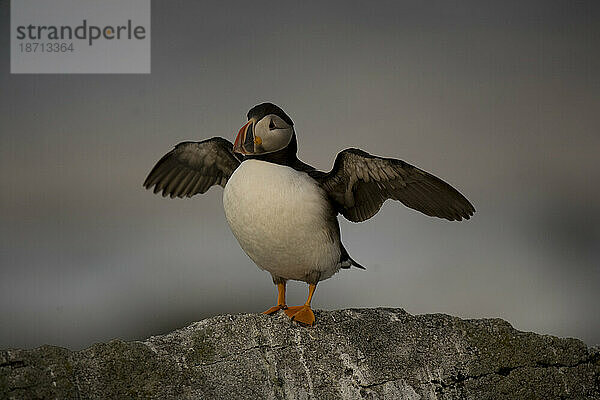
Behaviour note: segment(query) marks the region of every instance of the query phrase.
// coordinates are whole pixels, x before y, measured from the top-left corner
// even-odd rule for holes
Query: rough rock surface
[[[442,314],[412,316],[401,309],[349,309],[336,311],[316,311],[317,327],[301,327],[281,313],[275,316],[253,315],[227,315],[210,318],[165,335],[152,337],[142,342],[126,342],[115,340],[75,352],[52,346],[44,346],[31,350],[0,350],[0,398],[117,399],[135,398],[180,399],[600,399],[600,352],[598,348],[589,348],[580,341],[517,331],[501,319],[465,320]]]

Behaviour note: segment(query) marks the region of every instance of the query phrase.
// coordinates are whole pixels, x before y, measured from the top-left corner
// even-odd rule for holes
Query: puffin
[[[186,141],[178,144],[154,165],[143,184],[145,188],[172,198],[185,198],[204,193],[214,185],[223,186],[223,205],[226,219],[234,236],[243,250],[259,268],[270,273],[278,292],[276,305],[266,310],[263,314],[273,314],[281,310],[294,321],[311,326],[316,322],[311,302],[318,283],[332,276],[341,269],[366,269],[352,258],[340,240],[338,214],[353,222],[362,222],[374,216],[388,199],[396,200],[408,207],[429,216],[454,221],[468,220],[475,212],[473,205],[458,191],[449,184],[435,176],[401,160],[376,156],[354,147],[338,152],[330,172],[320,171],[297,158],[298,145],[293,121],[279,106],[267,102],[252,107],[247,114],[247,122],[241,127],[233,144],[225,138],[215,137],[201,141]],[[286,303],[286,284],[289,279],[308,283],[308,298],[303,305],[289,307]]]

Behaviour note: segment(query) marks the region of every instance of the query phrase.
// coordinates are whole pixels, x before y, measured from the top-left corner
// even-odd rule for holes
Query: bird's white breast
[[[279,277],[287,279],[306,280],[308,275],[317,271],[321,274],[320,280],[326,279],[338,270],[340,254],[339,233],[334,214],[323,190],[306,174],[288,167],[257,160],[246,160],[237,168],[227,183],[224,192],[223,199],[225,214],[232,231],[243,249],[258,266]]]

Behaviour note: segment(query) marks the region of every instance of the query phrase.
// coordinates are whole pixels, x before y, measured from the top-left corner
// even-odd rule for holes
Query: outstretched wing
[[[399,200],[406,206],[430,216],[444,218],[451,221],[469,219],[476,210],[467,199],[449,184],[430,174],[401,160],[377,157],[358,149],[346,149],[337,155],[333,168],[329,173],[317,172],[309,173],[325,189],[332,200],[338,207],[338,211],[351,222],[359,222],[369,219],[378,212],[385,200],[390,199]]]
[[[216,184],[224,187],[235,169],[240,165],[240,160],[232,153],[233,144],[226,139],[217,137],[198,142],[184,142],[177,144],[175,148],[161,158],[150,172],[143,185],[147,190],[154,186],[154,193],[162,192],[163,198],[169,194],[171,198],[178,197],[190,197],[198,193],[204,193],[212,186]]]

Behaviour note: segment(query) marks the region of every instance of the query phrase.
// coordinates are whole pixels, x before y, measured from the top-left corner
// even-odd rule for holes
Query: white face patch
[[[294,131],[293,126],[290,125],[281,118],[273,114],[269,114],[256,123],[254,127],[254,136],[255,150],[254,154],[262,154],[271,153],[285,148],[291,141]]]

